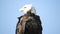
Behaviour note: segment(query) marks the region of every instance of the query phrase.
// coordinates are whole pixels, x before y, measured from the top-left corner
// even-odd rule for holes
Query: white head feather
[[[32,11],[30,12],[35,14],[36,12],[35,8],[31,5],[33,4],[26,4],[28,5],[24,5],[20,10],[19,8],[19,11],[27,13],[27,12],[31,10]]]

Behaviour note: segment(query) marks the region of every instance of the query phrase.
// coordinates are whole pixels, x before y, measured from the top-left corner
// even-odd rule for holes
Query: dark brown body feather
[[[34,14],[26,14],[24,15],[20,17],[19,16],[19,20],[16,27],[16,34],[42,34],[42,30],[41,21],[39,17],[40,16],[38,16]]]

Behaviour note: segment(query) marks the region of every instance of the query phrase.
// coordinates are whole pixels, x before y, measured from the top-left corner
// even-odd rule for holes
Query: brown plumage
[[[40,17],[32,13],[28,13],[18,18],[19,20],[16,27],[16,34],[42,34],[42,27]]]

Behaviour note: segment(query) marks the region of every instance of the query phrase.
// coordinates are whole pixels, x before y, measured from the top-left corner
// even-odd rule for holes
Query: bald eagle
[[[25,14],[17,18],[19,19],[19,20],[16,26],[16,34],[42,34],[42,27],[40,18],[37,14],[36,16],[36,11],[34,7],[30,4],[26,4],[28,5],[24,5],[19,11],[26,13]]]

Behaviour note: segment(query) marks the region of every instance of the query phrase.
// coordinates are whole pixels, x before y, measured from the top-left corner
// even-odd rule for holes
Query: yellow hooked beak
[[[21,12],[23,12],[25,10],[22,8],[18,10]]]

